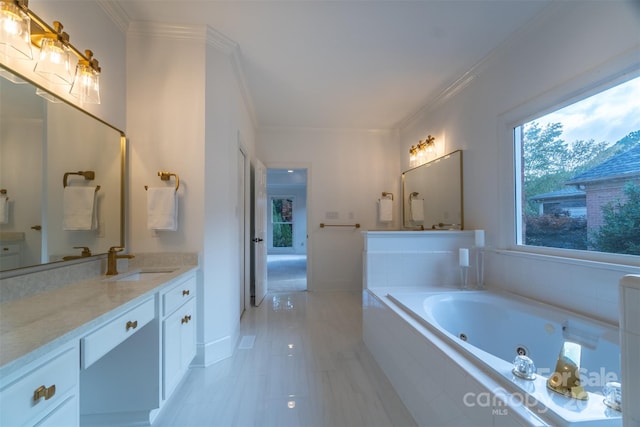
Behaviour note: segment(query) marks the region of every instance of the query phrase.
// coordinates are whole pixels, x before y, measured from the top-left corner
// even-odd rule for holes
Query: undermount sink
[[[162,270],[160,271],[135,271],[128,273],[124,273],[124,274],[109,280],[112,281],[135,281],[155,279],[166,275],[176,270]]]

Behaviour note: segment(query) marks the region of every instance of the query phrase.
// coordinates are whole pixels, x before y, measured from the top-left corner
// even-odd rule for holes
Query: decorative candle
[[[485,243],[485,237],[484,230],[475,230],[475,246],[478,247],[484,247]]]
[[[462,267],[469,267],[469,250],[466,248],[460,248],[459,251],[459,265]]]

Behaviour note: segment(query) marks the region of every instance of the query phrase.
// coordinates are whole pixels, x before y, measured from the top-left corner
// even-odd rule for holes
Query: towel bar
[[[330,224],[320,223],[320,228],[331,227],[349,227],[360,228],[360,224],[359,223],[353,224]]]

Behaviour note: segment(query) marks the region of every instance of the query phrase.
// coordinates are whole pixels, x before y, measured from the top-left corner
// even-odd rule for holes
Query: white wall
[[[206,365],[231,355],[239,330],[240,262],[237,177],[237,156],[240,134],[249,155],[253,152],[253,127],[234,71],[232,47],[211,43],[217,36],[205,27],[181,27],[161,24],[131,23],[128,34],[127,73],[128,77],[128,136],[130,141],[129,232],[132,252],[192,251],[200,253],[202,270],[198,278],[198,352],[197,363]],[[155,186],[174,185],[161,182],[156,173],[161,169],[175,173],[180,176],[178,230],[152,232],[146,228],[146,197],[144,185]],[[174,60],[166,61],[168,53]]]
[[[472,72],[473,79],[469,85],[423,111],[401,130],[401,142],[399,146],[403,168],[408,165],[408,148],[428,134],[435,135],[439,153],[464,149],[464,188],[465,228],[483,228],[487,230],[487,245],[508,249],[512,240],[512,186],[509,152],[511,142],[509,124],[573,96],[576,92],[640,64],[640,8],[630,2],[553,2],[541,16],[517,34]],[[546,257],[516,257],[508,252],[487,259],[487,282],[491,284],[611,321],[617,321],[618,305],[617,283],[621,276],[634,269],[584,263],[570,263]],[[558,290],[571,295],[570,299],[558,298]]]
[[[359,290],[362,285],[362,259],[363,241],[362,230],[400,227],[400,206],[396,203],[393,224],[381,224],[377,223],[377,201],[385,191],[400,195],[400,166],[395,131],[288,129],[260,129],[257,138],[258,155],[268,168],[279,164],[294,167],[301,165],[308,168],[308,190],[307,199],[309,240],[307,249],[309,276],[308,289],[312,291],[344,289]],[[334,224],[351,224],[360,223],[362,228],[320,228],[319,223]],[[336,213],[337,218],[331,219],[331,213]]]

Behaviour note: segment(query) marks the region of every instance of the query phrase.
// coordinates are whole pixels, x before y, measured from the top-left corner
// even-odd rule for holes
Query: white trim
[[[257,128],[257,119],[252,97],[249,88],[242,63],[242,59],[239,44],[219,31],[209,26],[203,25],[183,25],[151,22],[133,21],[128,23],[128,34],[133,36],[144,35],[169,38],[179,40],[197,40],[202,41],[228,56],[244,103],[251,120],[253,126]]]
[[[498,116],[498,171],[499,205],[498,214],[500,223],[505,225],[498,229],[496,247],[509,251],[586,260],[592,262],[600,262],[634,266],[638,264],[638,256],[604,253],[600,252],[516,245],[516,224],[515,181],[513,129],[522,124],[617,85],[640,75],[640,48],[635,48],[598,67],[588,70],[565,84],[550,89],[537,97]]]
[[[101,0],[97,0],[98,5],[111,20],[120,30],[124,35],[127,32],[131,19],[123,8],[120,3],[116,2]]]

